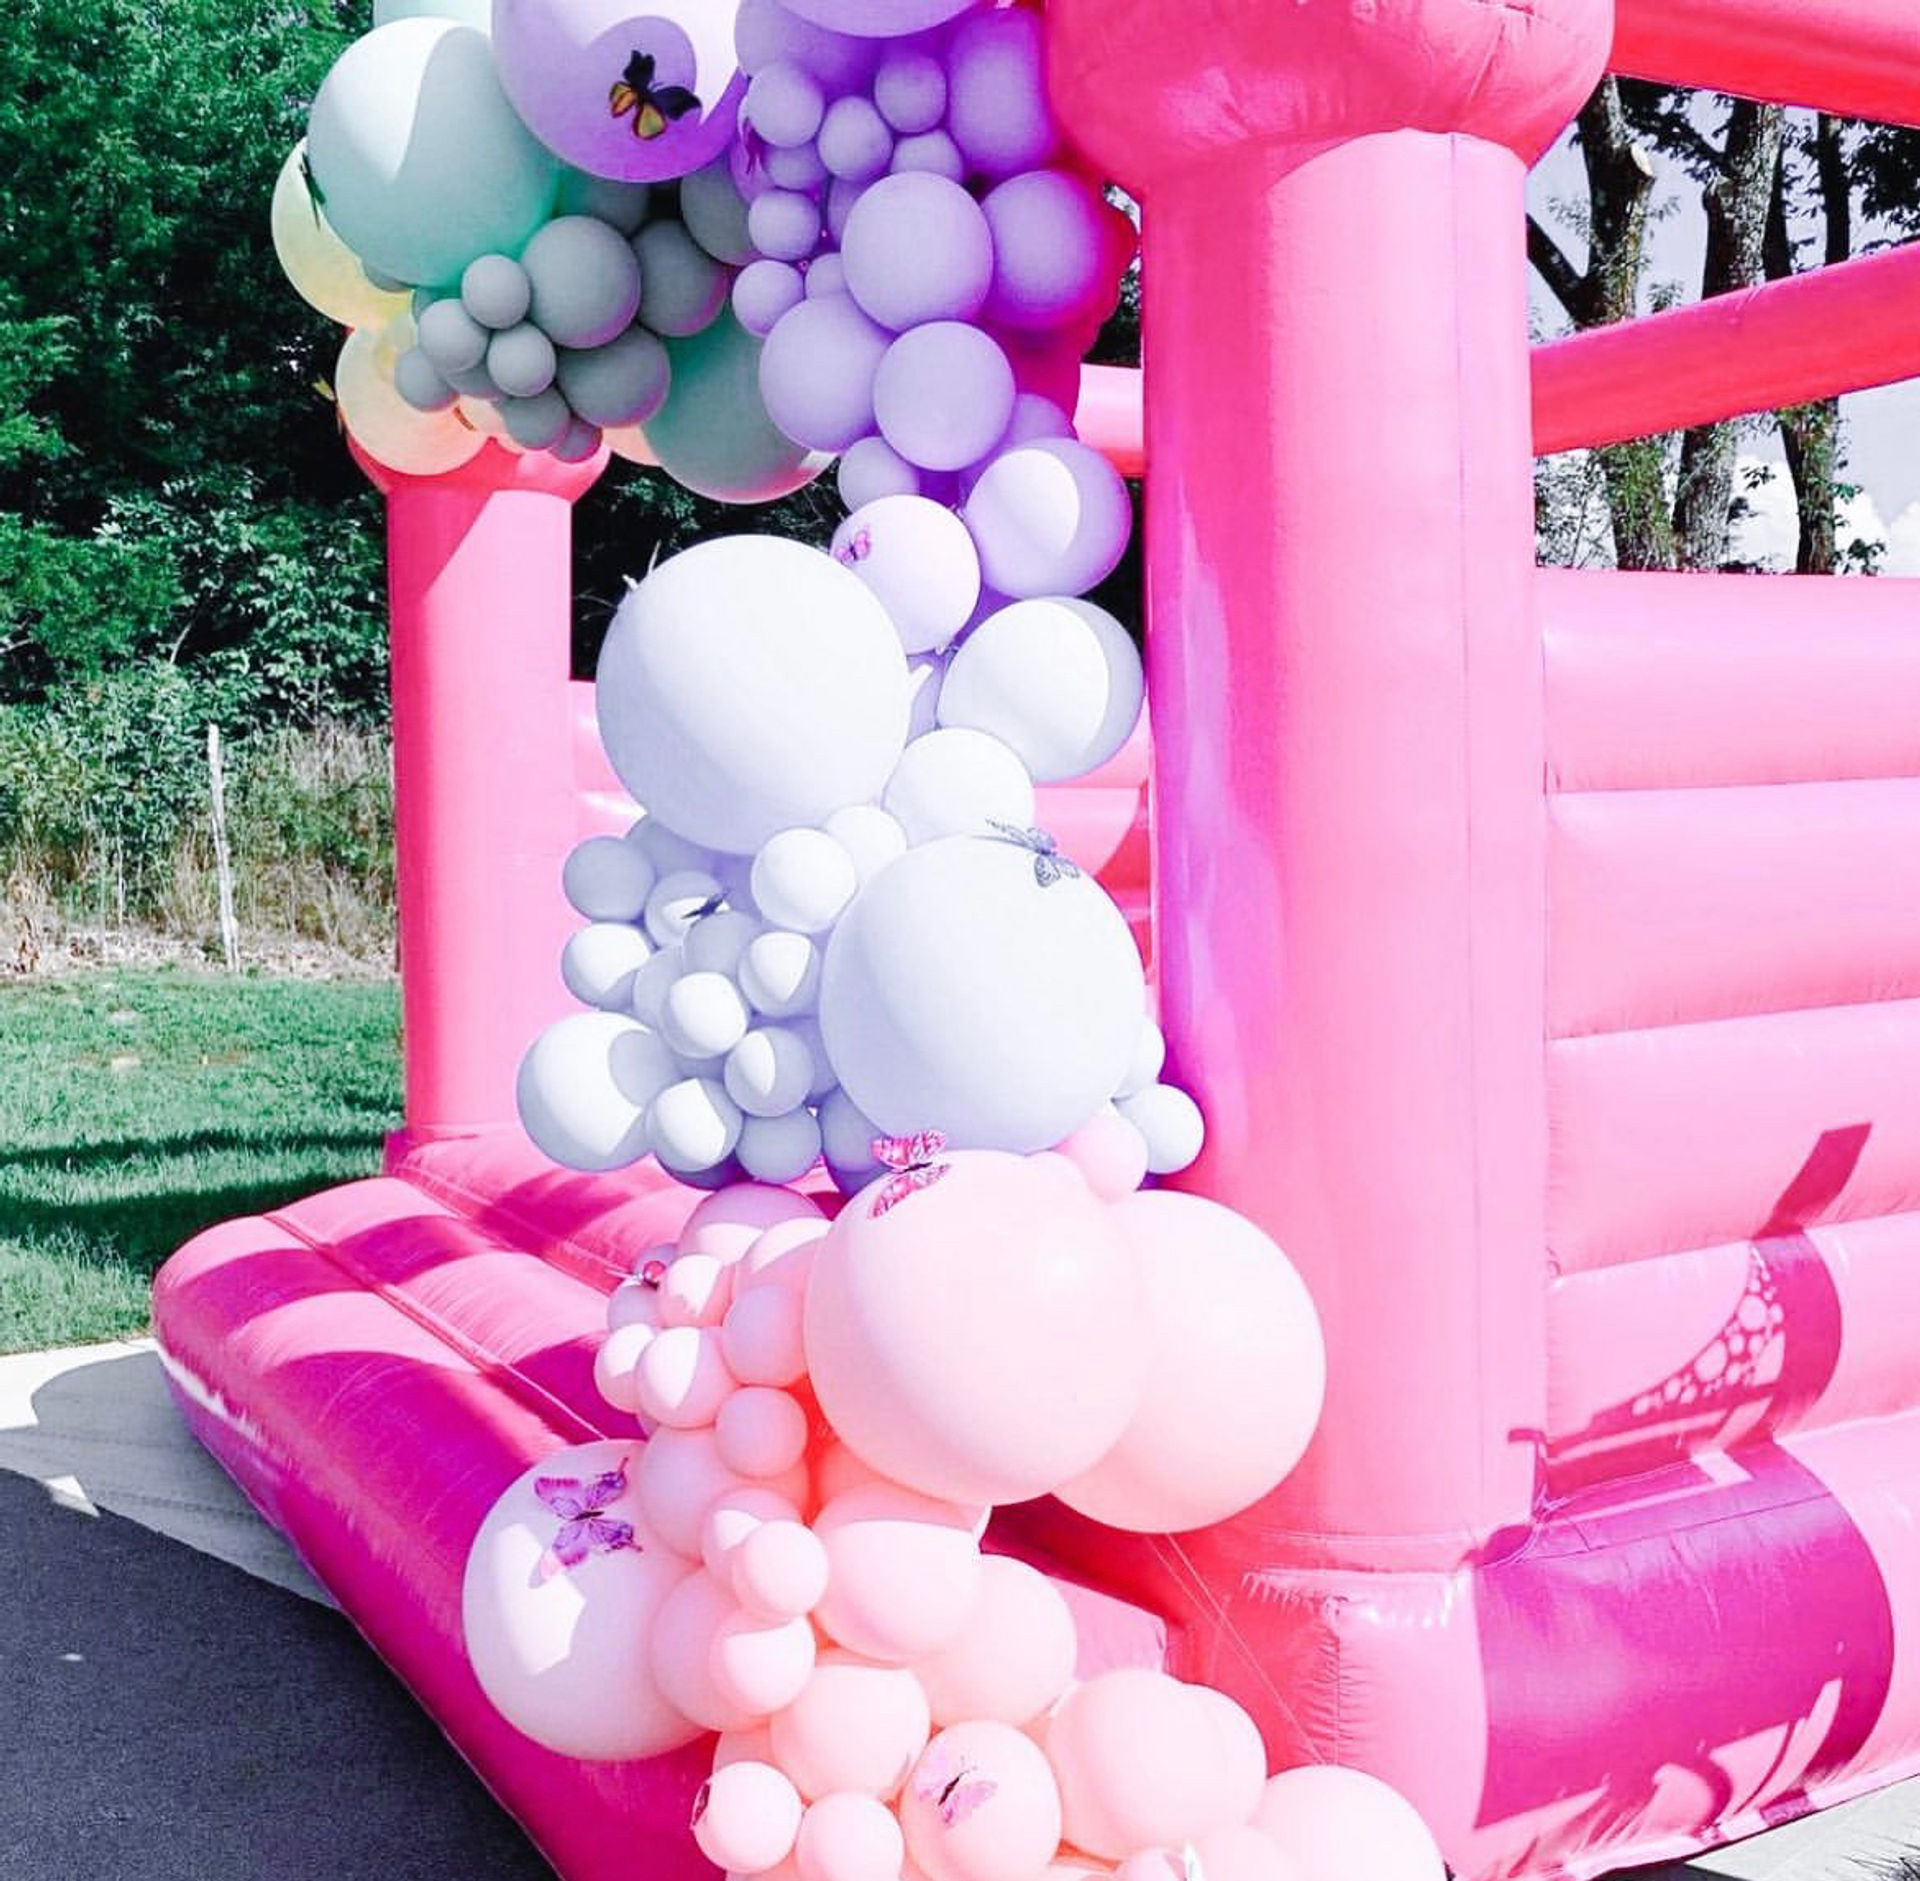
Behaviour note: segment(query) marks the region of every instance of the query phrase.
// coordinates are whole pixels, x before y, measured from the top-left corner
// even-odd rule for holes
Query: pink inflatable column
[[[411,1135],[496,1126],[514,1121],[513,1078],[528,1041],[570,1004],[557,976],[560,951],[573,925],[559,886],[559,866],[576,835],[569,669],[572,504],[592,486],[606,460],[564,466],[545,453],[516,456],[491,443],[463,469],[431,478],[404,477],[359,459],[387,499],[396,803],[407,1125]]]
[[[1150,671],[1156,744],[1156,910],[1171,1065],[1202,1097],[1211,1140],[1189,1183],[1259,1220],[1300,1264],[1324,1318],[1332,1360],[1328,1412],[1306,1464],[1250,1523],[1273,1565],[1445,1569],[1530,1512],[1544,1396],[1544,848],[1540,651],[1535,627],[1523,205],[1525,166],[1577,107],[1602,70],[1611,25],[1609,0],[1289,0],[1051,0],[1052,87],[1074,137],[1144,199]]]

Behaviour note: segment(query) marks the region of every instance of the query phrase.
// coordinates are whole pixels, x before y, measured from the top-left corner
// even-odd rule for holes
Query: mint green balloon
[[[487,35],[446,18],[406,17],[378,27],[348,48],[329,73],[313,104],[307,137],[309,158],[329,223],[366,266],[413,285],[449,285],[479,254],[516,253],[550,211],[558,187],[558,163],[519,121],[498,81]]]

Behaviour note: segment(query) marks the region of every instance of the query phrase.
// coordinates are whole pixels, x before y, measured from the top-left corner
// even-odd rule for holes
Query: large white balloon
[[[516,115],[499,83],[488,36],[447,19],[406,18],[378,28],[349,47],[325,79],[310,111],[308,148],[328,220],[363,261],[400,280],[428,286],[452,283],[471,260],[488,251],[516,251],[548,211],[557,186],[558,166]]]
[[[1121,913],[1093,881],[1013,839],[959,836],[911,850],[877,875],[843,916],[826,951],[819,1016],[829,1058],[849,1099],[891,1135],[938,1128],[956,1145],[1033,1153],[1059,1142],[1097,1113],[1124,1074],[1139,1031],[1145,999],[1142,965]]]
[[[703,544],[664,563],[627,597],[616,616],[599,664],[597,698],[601,734],[616,773],[655,818],[688,839],[732,854],[749,855],[779,830],[816,825],[838,808],[875,797],[904,748],[907,718],[906,661],[885,610],[865,586],[826,554],[776,537],[733,537]]]
[[[374,0],[372,16],[375,28],[399,19],[414,17],[446,18],[484,32],[491,31],[491,0]]]
[[[522,1123],[535,1145],[558,1164],[583,1171],[605,1171],[633,1164],[648,1152],[644,1113],[660,1088],[655,1079],[679,1074],[661,1039],[632,1020],[609,1012],[571,1014],[539,1035],[523,1058],[517,1078],[517,1104]]]
[[[968,728],[947,728],[929,732],[911,741],[884,792],[883,808],[900,823],[910,844],[924,844],[946,836],[987,834],[994,823],[1025,830],[1036,814],[1033,783],[1018,757],[998,737]]]
[[[1132,531],[1132,512],[1125,483],[1105,458],[1077,439],[1041,438],[1000,455],[977,479],[963,514],[979,552],[984,580],[991,587],[1016,598],[1081,594],[1098,584],[1117,566]]]
[[[939,697],[941,725],[972,727],[1001,739],[1015,751],[1038,783],[1052,783],[1080,777],[1118,752],[1134,728],[1145,693],[1140,657],[1124,627],[1106,611],[1084,600],[1058,598],[1024,601],[1002,609],[979,625],[952,657]]]
[[[380,328],[408,307],[405,295],[379,289],[369,280],[359,260],[334,231],[319,207],[307,174],[306,146],[304,140],[290,153],[276,181],[271,204],[271,232],[276,255],[292,286],[316,309],[343,326]]]

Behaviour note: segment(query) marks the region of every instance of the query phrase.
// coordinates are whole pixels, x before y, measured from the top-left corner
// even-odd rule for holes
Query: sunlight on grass
[[[395,986],[240,979],[163,970],[79,975],[0,988],[0,1352],[120,1337],[145,1328],[150,1276],[174,1249],[208,1225],[273,1207],[326,1184],[377,1172],[382,1138],[399,1120],[398,990]]]

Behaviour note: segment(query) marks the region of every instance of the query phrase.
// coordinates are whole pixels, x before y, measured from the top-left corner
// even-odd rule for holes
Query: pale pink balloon
[[[660,1321],[662,1328],[718,1326],[732,1300],[733,1274],[730,1266],[713,1253],[696,1252],[677,1256],[662,1277],[658,1288]]]
[[[898,1791],[925,1745],[932,1725],[925,1695],[913,1673],[903,1668],[879,1665],[841,1650],[822,1651],[812,1678],[797,1700],[772,1718],[771,1731],[776,1758],[809,1802],[839,1790],[856,1791],[889,1801]]]
[[[807,1375],[803,1328],[804,1290],[770,1279],[763,1284],[747,1286],[731,1306],[721,1329],[721,1352],[731,1371],[745,1384],[776,1387],[795,1385]],[[809,1250],[796,1250],[795,1258]]]
[[[602,1342],[595,1356],[594,1383],[601,1396],[616,1409],[631,1413],[638,1409],[634,1371],[641,1355],[656,1335],[654,1328],[643,1323],[630,1323],[613,1329]]]
[[[816,1659],[816,1637],[807,1620],[799,1617],[770,1623],[737,1607],[713,1634],[708,1667],[714,1688],[724,1702],[757,1717],[768,1716],[788,1706],[799,1696],[812,1674]]]
[[[1250,1819],[1261,1801],[1269,1767],[1266,1749],[1258,1728],[1245,1708],[1225,1693],[1205,1684],[1187,1684],[1184,1688],[1191,1703],[1210,1716],[1213,1728],[1213,1773],[1215,1800],[1211,1812],[1219,1823],[1243,1823]]]
[[[1062,1799],[1046,1757],[1027,1734],[997,1721],[971,1721],[941,1731],[926,1748],[904,1790],[899,1811],[910,1855],[932,1881],[1031,1881],[1056,1853],[1062,1836]]]
[[[731,1584],[744,1609],[766,1620],[782,1620],[810,1613],[824,1595],[830,1573],[826,1549],[811,1529],[796,1521],[766,1521],[755,1526],[732,1552],[728,1563]]]
[[[604,1441],[555,1452],[516,1480],[489,1512],[470,1550],[462,1588],[462,1621],[468,1654],[482,1689],[509,1723],[535,1741],[572,1758],[619,1759],[657,1755],[695,1738],[700,1728],[653,1677],[648,1650],[660,1618],[691,1571],[689,1562],[642,1546],[589,1544],[583,1557],[566,1565],[555,1552],[568,1521],[535,1486],[541,1482],[571,1484],[576,1495],[620,1472],[625,1486],[597,1504],[606,1520],[640,1528],[641,1514],[634,1487],[633,1445]]]
[[[643,1447],[634,1473],[639,1505],[648,1526],[676,1553],[695,1561],[701,1556],[701,1525],[707,1510],[722,1493],[749,1485],[722,1464],[712,1430],[683,1431],[664,1429],[655,1432]]]
[[[663,1329],[646,1346],[635,1363],[633,1388],[637,1409],[655,1425],[688,1430],[711,1425],[725,1399],[739,1387],[724,1361],[717,1329],[685,1325]]]
[[[724,1696],[712,1672],[713,1647],[723,1625],[740,1612],[730,1590],[701,1569],[682,1580],[662,1607],[651,1634],[649,1665],[658,1688],[676,1708],[709,1731],[739,1730],[755,1722],[761,1714]]]
[[[1096,1195],[1104,1202],[1120,1202],[1140,1188],[1147,1175],[1147,1146],[1143,1135],[1109,1104],[1055,1148],[1057,1152],[1073,1162]]]
[[[1091,1858],[1065,1852],[1043,1871],[1041,1881],[1102,1881],[1115,1870]]]
[[[1412,1805],[1390,1786],[1362,1772],[1333,1764],[1287,1770],[1268,1780],[1254,1815],[1254,1825],[1270,1837],[1299,1881],[1442,1881],[1445,1864],[1428,1828]]]
[[[708,1507],[702,1521],[699,1554],[710,1573],[724,1581],[731,1577],[733,1555],[756,1530],[771,1522],[799,1522],[799,1508],[785,1496],[762,1484],[751,1484],[721,1493]]]
[[[1157,1189],[1130,1197],[1112,1208],[1112,1221],[1135,1250],[1147,1291],[1157,1344],[1136,1413],[1116,1445],[1091,1468],[1057,1491],[1068,1506],[1111,1526],[1146,1532],[1179,1532],[1219,1521],[1253,1504],[1279,1484],[1302,1456],[1317,1424],[1325,1387],[1325,1355],[1318,1320],[1304,1284],[1279,1248],[1242,1216],[1203,1197]]]
[[[1248,1803],[1236,1780],[1243,1744],[1214,1701],[1220,1696],[1142,1667],[1107,1672],[1070,1691],[1048,1721],[1045,1746],[1060,1786],[1067,1838],[1075,1846],[1115,1860],[1146,1847],[1176,1847],[1246,1816]]]
[[[842,1442],[835,1439],[827,1443],[817,1452],[813,1464],[812,1476],[816,1503],[823,1507],[836,1498],[858,1487],[890,1481],[859,1458]]]
[[[978,1592],[962,1631],[937,1653],[915,1663],[936,1724],[943,1726],[978,1717],[1024,1726],[1040,1716],[1071,1684],[1077,1655],[1077,1636],[1069,1607],[1050,1579],[1025,1563],[1006,1556],[988,1555],[982,1559]]]
[[[888,1806],[872,1796],[856,1792],[840,1792],[823,1797],[805,1810],[793,1850],[802,1881],[899,1881],[905,1853],[904,1837],[895,1813]]]
[[[735,1390],[721,1405],[714,1426],[721,1458],[729,1467],[750,1478],[765,1479],[781,1476],[802,1463],[809,1438],[808,1414],[790,1393],[761,1386],[746,1386]]]
[[[715,1768],[696,1800],[692,1821],[694,1838],[702,1853],[723,1869],[757,1875],[774,1866],[792,1853],[804,1809],[797,1791],[783,1772],[763,1762],[736,1761]]]
[[[1136,1413],[1152,1339],[1133,1255],[1074,1166],[1057,1156],[958,1151],[942,1157],[943,1176],[882,1214],[866,1194],[845,1209],[820,1247],[807,1297],[806,1341],[810,1378],[823,1411],[840,1438],[870,1467],[929,1495],[970,1503],[1021,1502],[1078,1476],[1109,1450]]]
[[[737,1259],[767,1230],[790,1221],[822,1222],[821,1210],[808,1198],[794,1190],[769,1184],[737,1183],[714,1193],[693,1210],[682,1229],[677,1246],[679,1253],[710,1252],[727,1263]]]
[[[891,1485],[877,1484],[851,1490],[824,1505],[813,1526],[829,1557],[829,1581],[815,1616],[839,1644],[870,1658],[903,1664],[939,1650],[958,1636],[973,1610],[980,1586],[981,1558],[973,1530],[974,1511]]]
[[[660,1323],[658,1287],[636,1277],[621,1280],[609,1297],[607,1311],[607,1325],[610,1332],[631,1325],[643,1325],[657,1330]]]
[[[1135,1851],[1113,1871],[1114,1881],[1189,1881],[1186,1861],[1182,1852],[1159,1848]]]
[[[811,1266],[811,1255],[806,1251],[824,1237],[831,1223],[817,1214],[773,1225],[756,1238],[744,1256],[739,1284],[744,1287],[776,1282],[802,1291]]]
[[[774,1761],[770,1729],[763,1721],[739,1731],[721,1733],[716,1737],[712,1766],[715,1771],[736,1762],[751,1761],[771,1765]]]
[[[1198,1839],[1194,1846],[1205,1881],[1319,1881],[1317,1876],[1292,1864],[1271,1837],[1251,1825],[1235,1825],[1217,1829]]]

